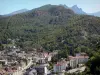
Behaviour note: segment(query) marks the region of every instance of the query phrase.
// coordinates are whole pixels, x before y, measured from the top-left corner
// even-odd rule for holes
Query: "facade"
[[[37,75],[47,75],[48,72],[47,65],[40,65],[32,67],[37,71]]]
[[[24,75],[47,75],[48,72],[47,65],[38,65],[34,66],[32,68],[28,69]]]
[[[39,58],[38,63],[41,64],[45,64],[46,62],[45,58]]]
[[[57,62],[57,64],[55,64],[53,68],[54,72],[62,72],[66,70],[66,66],[67,68],[68,66],[66,61],[60,61],[62,62]]]
[[[40,64],[44,64],[50,61],[51,61],[52,55],[48,53],[44,52],[45,53],[39,53],[37,57],[35,57],[36,62]]]
[[[69,57],[70,67],[73,68],[79,67],[78,66],[79,64],[83,64],[87,62],[89,57],[87,56],[79,55],[81,56],[74,56],[76,57],[70,56]]]

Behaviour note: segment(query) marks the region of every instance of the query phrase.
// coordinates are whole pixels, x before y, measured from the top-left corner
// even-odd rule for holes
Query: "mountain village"
[[[37,1],[31,0],[11,0],[13,1],[6,0],[2,0],[1,4],[0,5],[2,14],[0,14],[0,75],[100,75],[100,14],[99,9],[97,10],[97,7],[100,7],[100,5],[99,1],[93,0],[95,1],[80,1],[78,0],[74,2],[73,0],[66,1],[48,0],[35,0]],[[86,9],[92,13],[86,12],[85,13],[85,8]],[[94,13],[94,9],[99,12]],[[73,5],[72,7],[69,5]],[[26,9],[22,9],[23,7]]]
[[[7,53],[7,50],[1,51],[0,52],[0,75],[50,75],[57,74],[64,75],[65,72],[69,73],[73,73],[82,72],[84,71],[86,67],[85,68],[85,63],[87,62],[89,58],[87,54],[85,53],[78,53],[74,56],[69,55],[67,58],[63,58],[59,61],[55,62],[57,63],[52,64],[52,67],[50,64],[53,57],[54,56],[58,53],[57,51],[51,52],[44,51],[42,48],[36,49],[35,48],[26,52],[23,50],[23,51],[19,48],[15,47],[17,46],[13,46],[8,48],[9,51]],[[50,68],[51,67],[53,68]]]

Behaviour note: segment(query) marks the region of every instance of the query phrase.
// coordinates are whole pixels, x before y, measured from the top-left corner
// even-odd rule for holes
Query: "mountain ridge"
[[[80,8],[76,5],[75,5],[70,8],[77,14],[85,14],[86,16],[86,12],[85,12]]]
[[[3,15],[6,16],[12,16],[18,14],[25,12],[29,11],[27,10],[29,9],[21,9],[19,10],[18,10],[8,14]]]
[[[45,9],[57,6],[63,6],[64,8],[73,10],[76,14],[83,15],[91,15],[95,16],[100,17],[100,11],[92,13],[87,13],[82,10],[82,8],[80,8],[76,5],[74,5],[71,7],[66,6],[65,4],[63,5],[64,4],[56,5],[47,4],[47,5],[42,6],[39,8],[31,9],[34,10],[39,9],[37,10],[41,9],[42,11],[42,9],[47,10]],[[11,13],[3,15],[1,16],[10,16],[18,14],[25,12],[31,11],[32,10],[25,9],[21,9],[16,11],[15,11]]]

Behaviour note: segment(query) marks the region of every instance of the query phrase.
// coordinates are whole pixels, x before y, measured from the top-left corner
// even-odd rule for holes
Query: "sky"
[[[76,5],[81,8],[84,9],[82,10],[88,13],[91,13],[100,11],[100,0],[0,0],[0,15],[2,15],[10,13],[14,11],[20,10],[21,9],[25,9],[23,8],[28,9],[30,10],[44,5],[49,4],[55,5],[64,4],[70,7],[74,5]]]

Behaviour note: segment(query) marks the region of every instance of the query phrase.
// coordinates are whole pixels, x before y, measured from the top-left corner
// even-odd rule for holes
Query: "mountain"
[[[80,8],[76,5],[75,5],[70,8],[77,14],[86,14],[86,12],[85,12]]]
[[[9,14],[3,15],[6,16],[10,16],[18,14],[25,12],[29,11],[27,10],[29,9],[20,9],[22,10],[18,10],[13,12]]]
[[[1,19],[2,15],[0,15],[0,17]]]
[[[99,39],[97,38],[100,38],[100,18],[98,17],[91,16],[87,15],[81,15],[75,14],[72,10],[68,8],[66,9],[65,7],[58,5],[46,5],[35,9],[30,10],[30,11],[14,15],[10,17],[10,16],[5,17],[0,19],[0,42],[4,44],[8,43],[7,39],[11,38],[12,39],[18,39],[20,40],[16,41],[16,44],[21,47],[30,47],[30,46],[34,47],[41,46],[46,50],[51,50],[49,51],[56,50],[65,50],[67,47],[67,51],[68,49],[70,54],[70,50],[81,51],[76,49],[81,49],[78,47],[82,47],[82,50],[86,50],[86,51],[93,46],[92,46],[89,44],[93,41],[94,44],[96,43],[94,42]]]
[[[95,16],[100,17],[100,10],[99,12],[91,13],[87,13],[90,15],[91,15]]]
[[[80,8],[76,5],[75,5],[70,8],[77,14],[82,14],[87,15],[85,14],[90,15],[91,15],[95,16],[100,17],[100,10],[99,12],[91,13],[87,13],[85,12]]]
[[[47,24],[49,24],[47,23],[52,24],[63,24],[68,21],[66,20],[71,17],[71,16],[75,14],[73,11],[68,8],[69,9],[67,9],[62,6],[54,5],[49,5],[51,4],[43,6],[42,6],[38,8],[31,10],[30,11],[26,13],[23,13],[20,15],[27,16],[27,18],[32,19],[30,18],[35,19],[39,18],[38,19],[38,20],[41,24],[42,22]],[[37,22],[36,20],[35,22]]]

